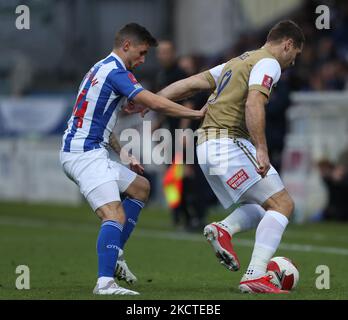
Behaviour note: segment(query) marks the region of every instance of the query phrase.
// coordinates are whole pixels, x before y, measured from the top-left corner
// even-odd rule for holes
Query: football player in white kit
[[[143,168],[135,158],[127,154],[122,156],[130,163],[131,170],[120,163],[110,160],[107,147],[111,146],[116,152],[120,151],[117,140],[112,131],[117,121],[117,117],[126,100],[144,105],[153,110],[171,116],[193,119],[201,119],[204,114],[203,110],[197,111],[188,109],[165,98],[154,94],[144,89],[131,72],[136,67],[145,62],[145,57],[150,46],[157,46],[157,41],[145,28],[135,23],[130,23],[123,27],[116,35],[113,50],[106,58],[96,63],[85,76],[81,83],[73,112],[62,140],[62,148],[60,154],[60,159],[63,169],[67,176],[79,186],[81,192],[102,222],[97,242],[98,268],[98,279],[93,294],[106,294],[135,295],[139,292],[119,287],[114,280],[115,270],[117,265],[118,277],[129,282],[136,280],[122,258],[117,264],[119,255],[123,252],[124,245],[134,228],[140,212],[147,200],[150,190],[149,181],[136,173],[143,173]],[[120,193],[125,193],[128,197],[121,203]]]
[[[301,29],[292,21],[281,21],[270,30],[265,44],[262,48],[245,53],[223,64],[204,72],[176,82],[161,90],[158,94],[174,101],[184,99],[201,90],[206,89],[213,91],[207,103],[207,112],[198,132],[197,158],[203,172],[211,187],[225,209],[236,203],[242,204],[223,220],[207,225],[204,230],[204,235],[211,245],[220,263],[232,271],[237,271],[241,265],[230,241],[235,233],[257,227],[254,248],[250,263],[239,285],[241,292],[262,293],[285,293],[274,285],[266,271],[267,264],[277,249],[294,207],[293,201],[286,190],[276,170],[270,165],[265,134],[265,106],[271,93],[272,88],[280,78],[281,70],[293,65],[297,56],[302,50],[304,39]]]

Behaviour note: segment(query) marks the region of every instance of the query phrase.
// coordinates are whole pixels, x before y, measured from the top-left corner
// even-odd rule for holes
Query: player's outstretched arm
[[[197,120],[201,119],[205,114],[205,110],[192,110],[181,105],[171,101],[166,98],[155,94],[147,90],[143,90],[135,96],[133,100],[137,103],[141,104],[150,109],[157,112],[170,116],[175,117],[186,118],[190,119]]]
[[[189,77],[175,82],[166,87],[158,92],[157,94],[170,100],[174,101],[178,101],[183,100],[191,96],[200,91],[205,90],[209,90],[211,93],[216,87],[216,82],[223,68],[224,64],[215,67],[209,70]],[[137,113],[141,113],[142,118],[150,110],[144,106],[137,105],[139,106],[135,107],[134,105],[130,105],[123,109],[125,113],[130,114]]]
[[[268,97],[259,91],[255,90],[251,90],[248,95],[245,108],[246,125],[252,140],[255,146],[256,150],[256,155],[259,166],[256,171],[263,177],[266,175],[270,167],[266,137],[265,132],[265,105],[267,101]]]
[[[207,78],[203,72],[198,74],[197,74],[181,80],[175,82],[166,87],[157,93],[159,95],[171,100],[176,101],[182,100],[192,96],[196,93],[203,90],[211,90],[215,89],[215,86],[212,86],[211,82],[209,82]]]

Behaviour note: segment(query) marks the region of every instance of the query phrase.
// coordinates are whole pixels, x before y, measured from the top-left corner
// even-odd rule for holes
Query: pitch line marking
[[[73,230],[79,230],[85,232],[98,232],[98,227],[91,224],[83,223],[69,223],[62,221],[54,221],[54,222],[42,219],[33,218],[33,219],[19,217],[15,218],[10,216],[0,216],[0,225],[14,226],[18,227],[45,228],[49,227],[53,228]],[[195,234],[172,232],[174,231],[163,231],[147,229],[137,229],[133,235],[135,237],[140,237],[161,239],[176,240],[203,242],[205,241],[203,235]],[[330,247],[307,244],[285,243],[281,243],[278,249],[292,251],[312,253],[312,252],[325,253],[348,256],[348,248]],[[250,247],[254,247],[254,241],[245,239],[235,239],[235,246]]]

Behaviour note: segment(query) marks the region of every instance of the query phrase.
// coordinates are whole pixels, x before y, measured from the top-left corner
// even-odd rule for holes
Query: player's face
[[[141,44],[129,42],[129,44],[127,48],[127,66],[126,64],[127,69],[131,70],[144,63],[145,61],[145,57],[148,51],[149,47],[149,45],[145,43],[141,43]]]
[[[283,54],[282,68],[284,69],[295,65],[296,58],[300,55],[302,51],[303,45],[301,44],[300,48],[295,47],[293,42],[292,39],[285,40]]]

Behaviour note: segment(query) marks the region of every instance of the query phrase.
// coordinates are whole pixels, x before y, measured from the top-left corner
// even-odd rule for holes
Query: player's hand
[[[150,110],[144,106],[140,104],[137,104],[132,101],[128,101],[127,105],[123,108],[124,113],[129,114],[141,113],[141,116],[144,117],[144,115]]]
[[[198,110],[192,110],[193,114],[194,113],[192,117],[188,117],[191,119],[196,120],[202,120],[200,119],[204,118],[206,111],[206,107],[205,105],[202,109]]]
[[[133,155],[129,156],[130,163],[129,165],[131,170],[138,174],[143,174],[144,172],[144,168],[140,163]]]
[[[270,168],[270,162],[268,154],[267,148],[259,148],[257,149],[256,150],[256,157],[258,164],[258,168],[256,169],[257,173],[261,175],[262,178],[264,178],[269,170]]]
[[[144,168],[136,158],[136,157],[128,153],[128,151],[122,148],[119,155],[121,160],[122,164],[127,165],[129,165],[130,169],[138,174],[143,174],[144,172]]]
[[[201,108],[201,110],[203,113],[204,116],[207,112],[208,106],[207,104],[205,105]]]

